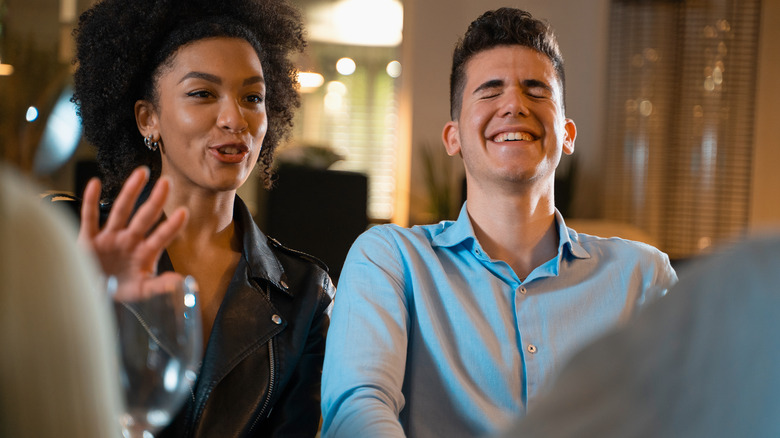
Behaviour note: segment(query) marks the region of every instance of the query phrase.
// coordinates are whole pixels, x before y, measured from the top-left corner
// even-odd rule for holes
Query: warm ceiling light
[[[8,76],[12,75],[14,71],[14,67],[12,65],[8,64],[0,64],[0,76]]]
[[[324,79],[322,75],[318,73],[314,72],[298,72],[297,76],[297,80],[300,85],[300,91],[303,93],[311,92],[323,85]]]
[[[386,67],[386,71],[389,76],[393,78],[397,78],[401,75],[402,69],[402,67],[399,61],[395,60],[390,62],[389,62]]]
[[[348,45],[395,47],[402,42],[403,14],[403,6],[399,0],[339,0],[333,3],[325,2],[311,8],[308,14],[308,26],[310,40]]]
[[[350,75],[354,73],[356,69],[356,65],[355,61],[347,57],[345,57],[338,60],[336,64],[336,68],[338,72],[343,75]]]

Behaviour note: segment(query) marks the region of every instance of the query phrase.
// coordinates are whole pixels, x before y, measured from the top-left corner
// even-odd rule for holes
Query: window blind
[[[648,232],[673,259],[690,258],[714,244],[724,243],[745,234],[748,222],[760,4],[760,0],[613,0],[611,8],[606,159],[605,218],[634,224]]]

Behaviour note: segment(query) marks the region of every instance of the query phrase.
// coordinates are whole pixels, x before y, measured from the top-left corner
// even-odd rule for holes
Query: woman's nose
[[[225,102],[221,107],[219,117],[217,122],[220,128],[233,132],[241,132],[248,128],[248,123],[246,118],[239,103],[232,99]]]

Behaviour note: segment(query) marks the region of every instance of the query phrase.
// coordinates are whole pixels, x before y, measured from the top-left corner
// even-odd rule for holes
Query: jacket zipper
[[[267,396],[259,413],[256,417],[250,429],[251,432],[255,427],[259,421],[263,418],[270,403],[275,385],[275,357],[273,345],[273,337],[269,341],[269,350],[270,372],[270,376],[268,392]]]
[[[136,309],[126,303],[122,302],[122,306],[132,313],[147,333],[152,341],[160,347],[167,354],[172,357],[176,357],[175,356],[172,351],[163,344],[152,331],[151,327]]]

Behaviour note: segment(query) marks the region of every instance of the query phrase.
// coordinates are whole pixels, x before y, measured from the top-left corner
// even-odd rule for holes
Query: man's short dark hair
[[[531,48],[547,56],[551,62],[561,83],[562,101],[563,106],[565,91],[564,62],[554,32],[547,22],[534,18],[531,14],[523,10],[512,8],[501,8],[496,10],[486,12],[471,23],[463,38],[458,41],[453,54],[453,60],[450,81],[450,108],[451,118],[454,122],[459,118],[466,79],[465,74],[465,66],[472,57],[481,52],[496,47],[518,45]]]

